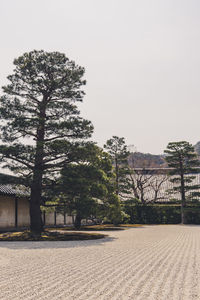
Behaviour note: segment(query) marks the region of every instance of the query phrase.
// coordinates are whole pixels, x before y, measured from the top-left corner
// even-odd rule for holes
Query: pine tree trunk
[[[75,219],[74,227],[77,229],[80,229],[81,227],[81,220],[82,220],[81,216],[79,212],[78,211]]]
[[[116,180],[116,194],[118,197],[119,193],[119,169],[118,160],[119,159],[115,158],[115,166]]]
[[[182,172],[181,177],[181,223],[184,224],[186,223],[185,214],[184,209],[186,204],[185,191],[185,187],[184,176]]]
[[[40,235],[43,229],[43,224],[42,220],[40,207],[41,203],[42,189],[42,169],[40,168],[38,168],[34,170],[32,186],[31,187],[30,209],[30,226],[31,232],[35,235]]]
[[[39,123],[37,131],[36,151],[35,158],[35,166],[33,172],[33,179],[31,187],[30,211],[30,226],[31,232],[35,235],[40,235],[43,230],[43,224],[41,216],[41,212],[40,208],[42,195],[42,186],[43,168],[44,146],[45,124],[45,111],[46,107],[44,99],[40,106]]]
[[[33,182],[31,190],[30,209],[30,227],[32,234],[39,236],[40,236],[43,229],[43,225],[41,215],[40,205],[41,203],[41,190],[38,189],[38,182]]]
[[[144,191],[142,187],[141,192],[141,201],[144,206],[145,204],[144,195]]]
[[[181,224],[185,224],[186,223],[184,210],[184,206],[182,200],[181,203]]]

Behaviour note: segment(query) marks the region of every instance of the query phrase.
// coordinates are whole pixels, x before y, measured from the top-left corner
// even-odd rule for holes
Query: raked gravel
[[[104,232],[109,235],[105,239],[89,241],[43,242],[0,242],[0,300],[74,300],[129,300],[187,300],[200,299],[200,226],[162,225],[154,225],[120,231],[114,231]]]

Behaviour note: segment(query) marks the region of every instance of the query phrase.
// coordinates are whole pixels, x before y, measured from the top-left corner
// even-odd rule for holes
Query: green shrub
[[[152,204],[147,205],[124,203],[124,210],[126,214],[130,216],[130,223],[135,224],[177,224],[181,223],[181,209],[179,204]],[[195,206],[189,205],[185,210],[186,220],[188,224],[200,224],[200,206]]]
[[[188,207],[185,209],[186,223],[189,224],[200,224],[200,208],[196,207]]]

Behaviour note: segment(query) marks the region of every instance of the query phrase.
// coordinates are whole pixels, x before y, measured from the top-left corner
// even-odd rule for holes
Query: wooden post
[[[64,212],[64,225],[66,225],[66,212]]]
[[[18,199],[19,198],[15,197],[15,227],[18,227]]]
[[[44,210],[43,212],[43,225],[47,224],[46,223],[46,214]]]
[[[54,224],[56,227],[56,211],[54,211]]]

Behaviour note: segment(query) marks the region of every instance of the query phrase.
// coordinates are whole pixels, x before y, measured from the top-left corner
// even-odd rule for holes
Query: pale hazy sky
[[[86,69],[85,77],[87,81],[86,95],[81,108],[82,115],[93,122],[95,129],[93,138],[101,147],[105,141],[113,135],[125,136],[127,144],[134,144],[139,152],[162,153],[169,141],[187,140],[193,144],[200,140],[200,0],[195,0],[0,0],[0,38],[1,44],[0,67],[0,86],[6,83],[6,76],[12,73],[12,60],[25,52],[35,49],[39,50],[64,52],[68,57]]]

